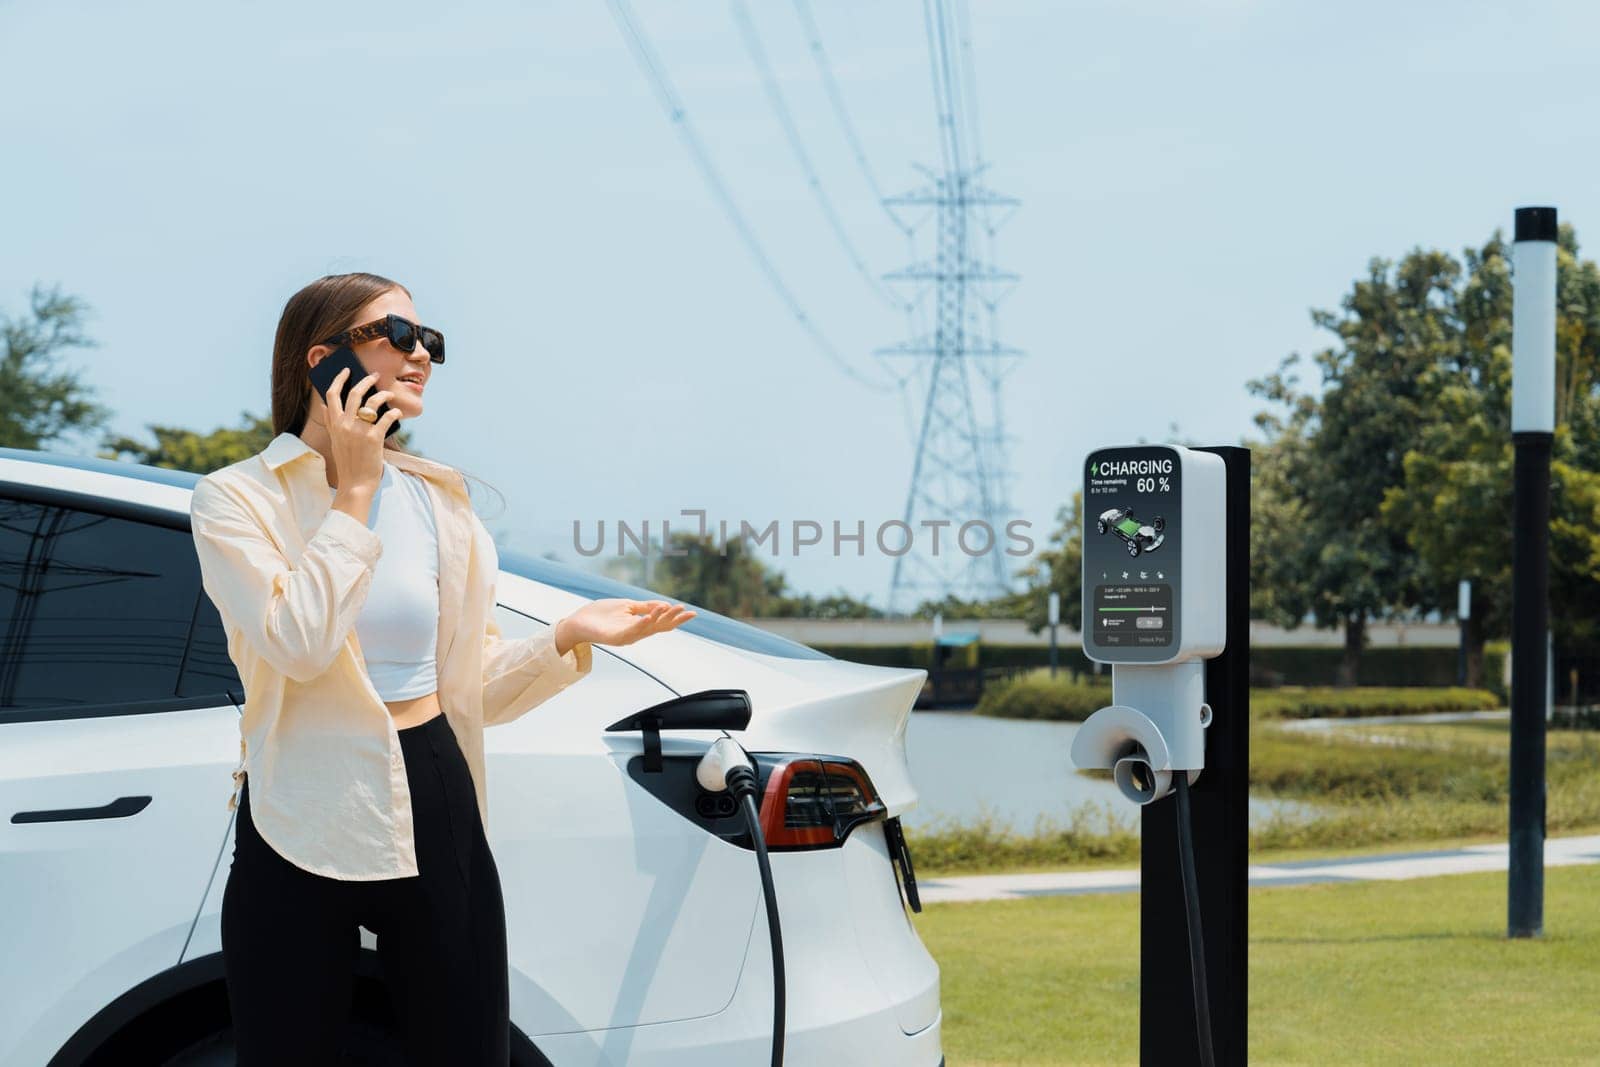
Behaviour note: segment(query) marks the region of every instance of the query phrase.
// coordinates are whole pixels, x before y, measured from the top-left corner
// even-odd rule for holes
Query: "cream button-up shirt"
[[[239,761],[227,810],[236,809],[242,778],[249,777],[252,820],[274,850],[308,872],[348,880],[374,880],[418,875],[404,755],[392,716],[367,674],[355,626],[383,546],[378,533],[332,505],[324,457],[294,433],[282,432],[259,454],[202,476],[192,492],[192,530],[205,590],[217,609],[245,692]],[[462,474],[447,465],[387,448],[383,459],[423,478],[434,509],[439,545],[438,699],[472,773],[480,816],[488,827],[483,728],[517,718],[590,673],[593,647],[586,641],[558,656],[552,626],[520,640],[505,640],[493,616],[499,559],[494,542],[472,508]]]

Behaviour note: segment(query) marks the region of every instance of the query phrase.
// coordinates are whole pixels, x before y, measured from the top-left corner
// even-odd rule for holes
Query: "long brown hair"
[[[305,353],[319,341],[356,325],[355,318],[362,308],[382,294],[398,289],[411,298],[412,294],[402,283],[366,271],[324,276],[299,289],[286,303],[278,324],[274,340],[271,379],[271,417],[274,436],[286,432],[299,434],[305,425],[311,406],[312,385]],[[398,434],[385,438],[384,448],[413,455],[394,440]],[[465,478],[489,485],[455,467]]]

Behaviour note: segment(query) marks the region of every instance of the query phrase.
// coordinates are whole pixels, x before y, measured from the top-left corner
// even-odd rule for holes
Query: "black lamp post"
[[[1509,825],[1508,937],[1530,937],[1542,935],[1546,781],[1548,586],[1548,537],[1550,506],[1550,466],[1554,424],[1557,216],[1555,207],[1524,207],[1516,210],[1513,252],[1513,379],[1511,425],[1514,448],[1512,660]]]

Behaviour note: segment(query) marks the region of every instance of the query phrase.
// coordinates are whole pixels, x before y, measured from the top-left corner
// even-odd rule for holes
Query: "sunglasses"
[[[352,345],[385,336],[395,348],[408,353],[413,352],[419,339],[429,354],[432,362],[442,364],[445,360],[445,345],[443,335],[437,330],[416,324],[395,314],[388,314],[382,319],[372,321],[341,332],[320,342],[327,345],[348,344]]]

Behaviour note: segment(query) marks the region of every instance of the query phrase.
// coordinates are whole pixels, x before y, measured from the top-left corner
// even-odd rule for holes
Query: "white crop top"
[[[367,525],[381,537],[382,551],[355,627],[370,679],[383,701],[393,701],[423,696],[437,690],[436,654],[439,618],[437,529],[431,501],[421,477],[384,462],[378,491],[374,495]]]

